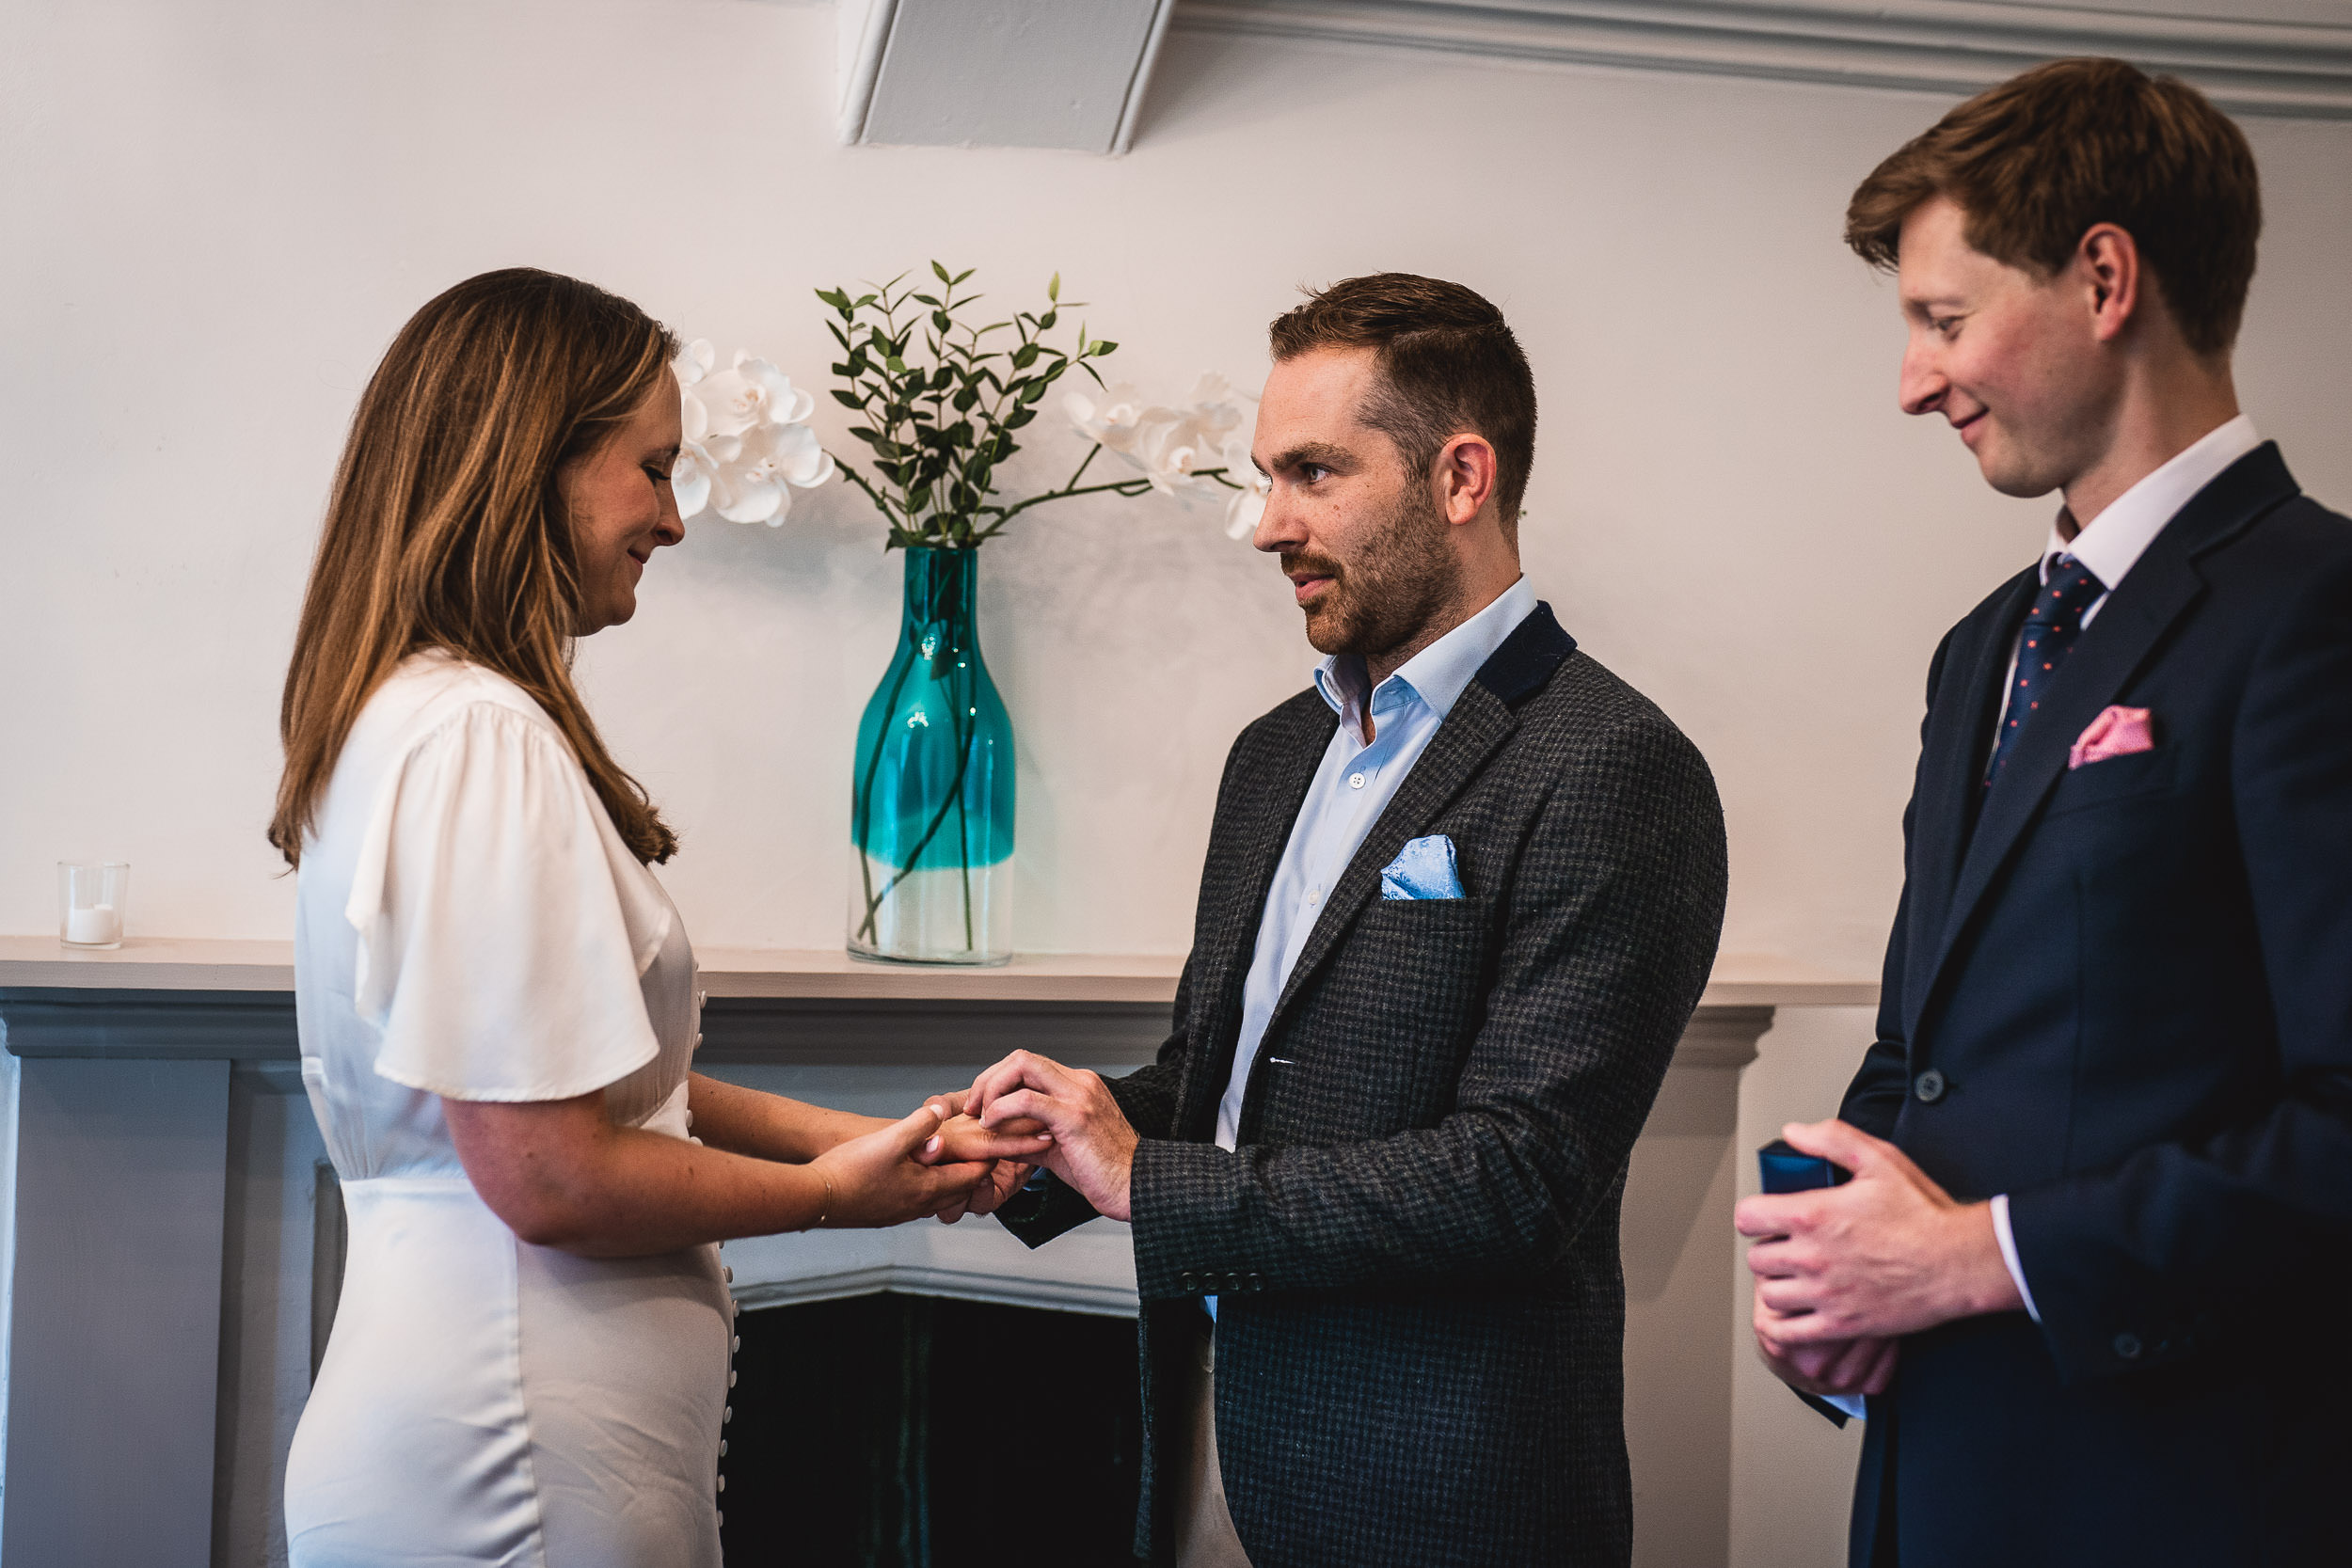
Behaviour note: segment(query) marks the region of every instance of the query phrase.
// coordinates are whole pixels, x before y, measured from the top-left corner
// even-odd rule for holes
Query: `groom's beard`
[[[1285,574],[1299,570],[1330,578],[1329,587],[1304,610],[1310,644],[1323,654],[1376,657],[1408,644],[1458,593],[1461,567],[1447,545],[1447,522],[1424,490],[1412,485],[1349,560],[1305,551],[1279,557]]]

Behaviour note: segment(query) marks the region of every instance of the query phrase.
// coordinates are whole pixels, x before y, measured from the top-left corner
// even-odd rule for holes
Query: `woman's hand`
[[[991,1173],[989,1161],[950,1159],[945,1140],[937,1137],[942,1122],[934,1107],[926,1105],[896,1123],[839,1144],[810,1164],[807,1170],[830,1183],[820,1224],[829,1228],[887,1227],[964,1205],[974,1187]],[[927,1152],[943,1163],[924,1164],[919,1158]]]
[[[990,1129],[972,1117],[960,1115],[944,1119],[934,1138],[927,1142],[919,1158],[927,1164],[1011,1160],[1038,1164],[1054,1141],[1041,1125],[1026,1119]]]
[[[945,1224],[955,1224],[966,1213],[985,1215],[1000,1208],[1019,1191],[1038,1167],[1032,1164],[1010,1160],[999,1160],[993,1164],[990,1174],[982,1179],[962,1200],[941,1211],[933,1216]]]
[[[1050,1134],[1042,1134],[1042,1124],[1028,1118],[1010,1118],[993,1131],[961,1113],[967,1098],[961,1090],[933,1095],[925,1104],[943,1118],[941,1131],[915,1158],[928,1164],[951,1160],[986,1160],[993,1162],[993,1169],[961,1200],[939,1211],[932,1216],[946,1224],[955,1224],[966,1213],[988,1214],[1003,1205],[1028,1179],[1052,1143]]]

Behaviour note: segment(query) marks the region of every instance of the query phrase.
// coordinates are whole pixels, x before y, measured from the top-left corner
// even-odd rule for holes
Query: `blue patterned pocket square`
[[[1383,899],[1459,899],[1466,896],[1457,872],[1454,845],[1448,835],[1438,834],[1410,840],[1382,872],[1381,892]]]

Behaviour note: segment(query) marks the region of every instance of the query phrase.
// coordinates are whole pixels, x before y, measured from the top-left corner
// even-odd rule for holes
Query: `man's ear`
[[[2143,306],[2143,271],[2136,242],[2127,230],[2111,223],[2099,223],[2087,230],[2078,245],[2073,267],[2086,285],[2096,341],[2113,341],[2140,312]]]
[[[1470,432],[1453,436],[1440,451],[1433,471],[1435,497],[1449,524],[1458,526],[1474,520],[1495,497],[1498,467],[1495,450],[1485,437]]]

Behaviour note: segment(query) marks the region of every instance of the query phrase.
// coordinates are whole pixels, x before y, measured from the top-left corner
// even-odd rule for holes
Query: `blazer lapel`
[[[2012,580],[1978,622],[1972,638],[1959,639],[1941,676],[1924,742],[1909,866],[1912,928],[1917,935],[1905,974],[1907,1038],[1915,1025],[1941,945],[1928,939],[1943,930],[1977,816],[1980,782],[1989,754],[2008,655],[2038,581],[2038,573],[2030,568]]]
[[[2052,682],[2042,706],[2022,732],[2000,776],[1986,792],[1980,818],[1966,848],[1947,914],[1911,1021],[1914,1031],[1973,915],[2063,770],[2074,740],[2148,660],[2166,633],[2205,591],[2192,558],[2239,531],[2296,491],[2274,443],[2265,443],[2198,493],[2155,538],[2123,581],[2110,595]]]
[[[1381,871],[1453,797],[1517,725],[1509,707],[1474,682],[1464,692],[1375,824],[1333,888],[1294,965],[1268,1023],[1269,1032],[1291,1006],[1300,989],[1379,886]]]
[[[1204,908],[1193,954],[1198,964],[1190,1007],[1200,1048],[1192,1055],[1177,1125],[1181,1134],[1198,1112],[1204,1094],[1212,1105],[1230,1074],[1243,993],[1268,891],[1308,789],[1339,721],[1319,698],[1311,708],[1303,704],[1284,733],[1269,737],[1270,762],[1257,777],[1235,782],[1239,808],[1230,823],[1220,821],[1212,835],[1211,870],[1224,885],[1214,910]]]
[[[1379,887],[1381,870],[1446,806],[1515,729],[1514,706],[1545,685],[1576,647],[1575,640],[1559,626],[1547,602],[1538,604],[1494,653],[1465,689],[1342,874],[1290,972],[1267,1025],[1269,1033],[1294,1002],[1300,990]],[[1258,885],[1261,903],[1267,883]]]

